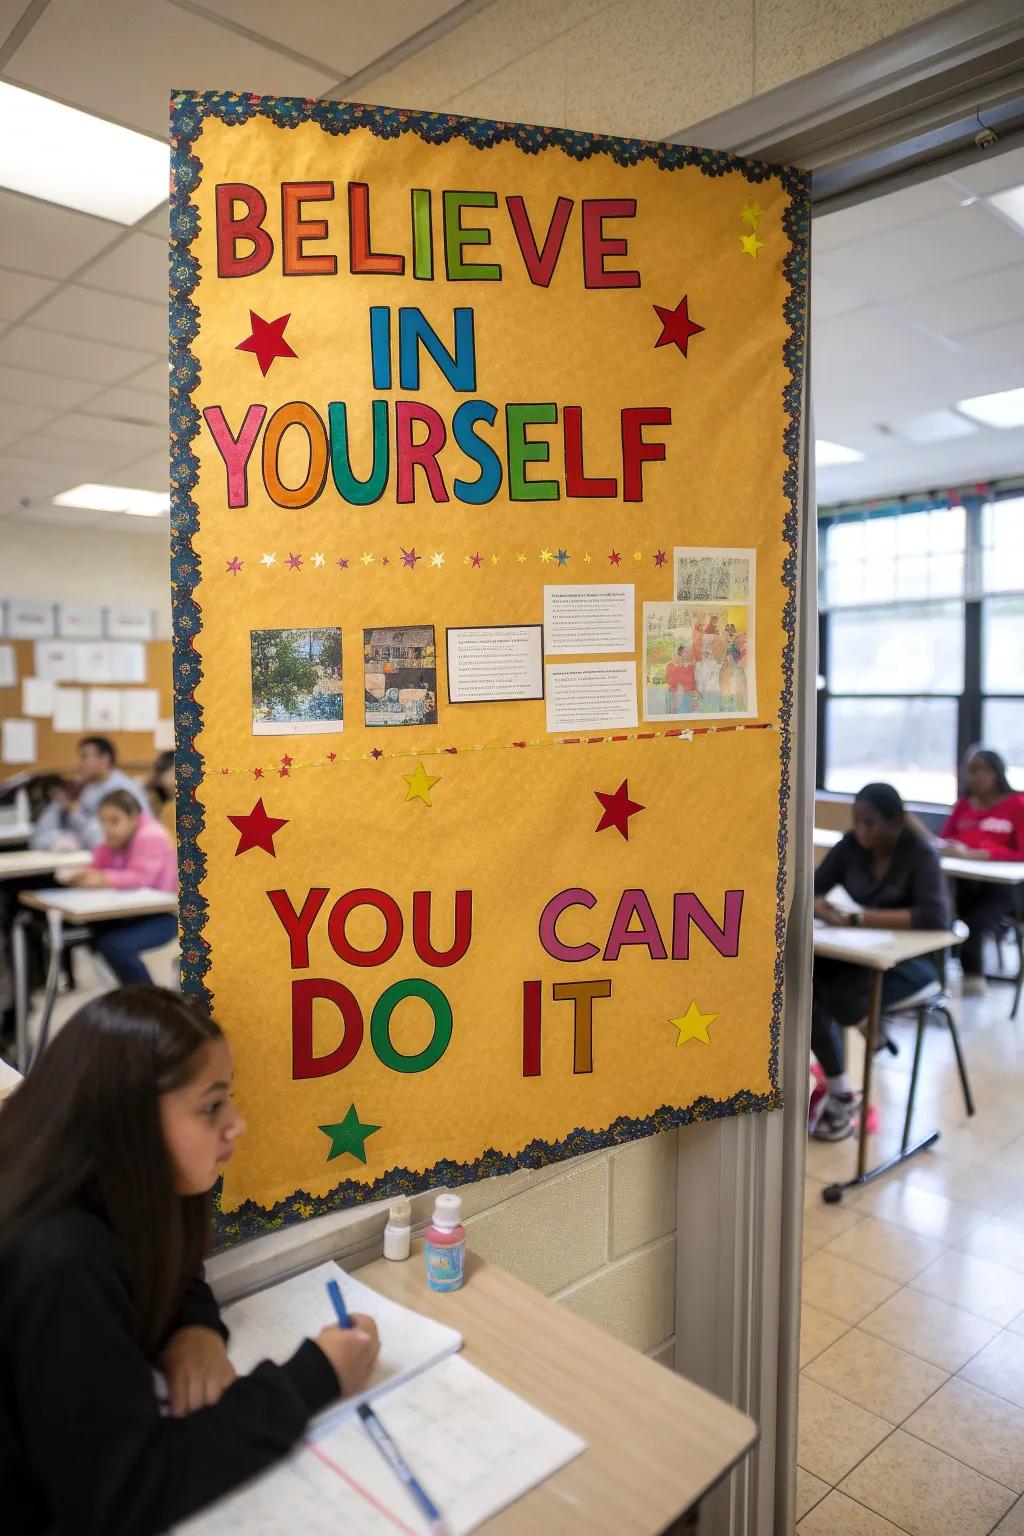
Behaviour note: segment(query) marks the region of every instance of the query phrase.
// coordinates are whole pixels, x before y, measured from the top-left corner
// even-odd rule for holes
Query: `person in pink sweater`
[[[93,850],[90,866],[71,875],[68,883],[79,887],[171,891],[177,890],[177,864],[175,847],[166,829],[141,810],[133,796],[124,789],[116,789],[103,798],[97,810],[105,841]],[[95,947],[122,984],[153,981],[141,957],[143,953],[169,942],[177,933],[177,919],[173,914],[162,912],[92,924]]]
[[[943,829],[939,843],[943,851],[957,857],[983,861],[1024,862],[1024,795],[1014,792],[1008,780],[1005,762],[998,753],[981,746],[970,749],[963,768],[964,794],[957,800]],[[982,995],[986,988],[983,970],[983,946],[985,933],[997,930],[1003,921],[1021,912],[1021,887],[956,878],[956,914],[967,924],[971,934],[960,950],[964,995]]]

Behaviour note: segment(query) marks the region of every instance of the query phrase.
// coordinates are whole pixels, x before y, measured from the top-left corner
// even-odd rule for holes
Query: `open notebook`
[[[453,1536],[464,1536],[585,1450],[583,1440],[456,1355],[463,1339],[456,1331],[395,1303],[328,1263],[231,1306],[223,1314],[232,1334],[229,1353],[240,1374],[267,1358],[281,1362],[292,1354],[300,1337],[313,1335],[332,1320],[325,1281],[338,1278],[349,1311],[370,1313],[377,1320],[383,1347],[367,1392],[340,1403],[314,1421],[304,1443],[278,1466],[177,1529],[179,1536],[338,1536],[429,1536],[430,1528],[410,1496],[372,1444],[353,1409],[367,1398],[419,1479],[438,1504]]]

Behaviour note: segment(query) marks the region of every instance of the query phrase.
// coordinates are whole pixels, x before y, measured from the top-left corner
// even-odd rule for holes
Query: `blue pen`
[[[352,1328],[352,1324],[338,1282],[332,1279],[327,1282],[328,1294],[333,1305],[340,1327],[347,1330]]]
[[[449,1530],[439,1511],[416,1478],[386,1429],[368,1404],[360,1403],[357,1410],[366,1430],[384,1458],[404,1484],[430,1523],[432,1536],[449,1536]]]

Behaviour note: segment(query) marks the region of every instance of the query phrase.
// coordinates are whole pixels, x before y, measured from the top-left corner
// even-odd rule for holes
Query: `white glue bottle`
[[[391,1204],[383,1237],[383,1255],[387,1260],[404,1260],[409,1258],[410,1253],[412,1208],[409,1200],[401,1196]]]

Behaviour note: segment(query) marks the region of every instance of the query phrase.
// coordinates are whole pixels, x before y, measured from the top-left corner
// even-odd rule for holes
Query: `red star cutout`
[[[244,563],[237,557],[232,557],[226,564],[226,571],[232,574],[238,574],[241,570]]]
[[[284,754],[280,760],[281,764],[286,767],[291,767],[293,760],[289,754]]]
[[[327,754],[327,758],[328,762],[333,763],[336,759],[336,755],[332,752]]]
[[[290,313],[270,322],[265,321],[250,309],[251,335],[235,349],[255,353],[264,377],[276,357],[289,357],[294,359],[297,355],[283,337],[284,330],[290,319]]]
[[[388,556],[384,555],[381,562],[382,566],[385,567],[389,566],[390,560]]]
[[[402,564],[407,567],[414,570],[417,562],[424,557],[417,555],[414,547],[407,551],[403,548],[401,552],[402,560]]]
[[[275,834],[287,823],[287,819],[277,818],[268,815],[261,797],[256,803],[251,812],[245,815],[229,815],[228,819],[241,834],[235,852],[235,857],[253,848],[259,848],[276,857],[276,852],[273,841]]]
[[[371,750],[371,756],[376,760],[382,758],[384,754],[381,749],[375,748]]]
[[[618,789],[612,794],[595,791],[595,795],[603,807],[602,817],[595,830],[599,832],[613,826],[619,830],[624,839],[628,840],[628,818],[645,808],[642,804],[632,801],[628,795],[628,780],[624,780]]]
[[[290,776],[290,770],[286,765],[278,769],[279,777],[283,778]]]
[[[692,321],[688,314],[688,300],[685,294],[674,310],[657,305],[652,306],[662,323],[662,334],[655,344],[656,348],[672,343],[676,344],[683,355],[687,356],[688,342],[693,335],[703,332],[705,328]]]
[[[286,562],[289,568],[296,570],[300,569],[302,565],[302,559],[301,555],[289,554],[288,558]]]
[[[340,569],[345,570],[349,568],[349,560],[340,556],[336,563]]]
[[[478,553],[471,556],[471,567],[480,567],[482,563],[482,556]]]
[[[259,779],[263,778],[264,772],[262,768],[258,767],[254,769],[254,778]]]
[[[621,554],[614,550],[608,555],[609,561],[612,565],[619,565],[621,562]]]
[[[654,563],[656,567],[663,567],[666,563],[666,551],[660,550],[654,554]]]

